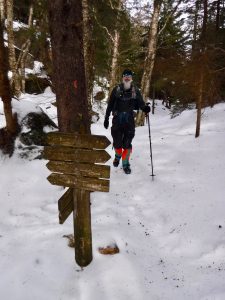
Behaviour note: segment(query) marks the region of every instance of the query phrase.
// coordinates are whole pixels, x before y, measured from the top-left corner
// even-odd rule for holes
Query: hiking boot
[[[114,167],[118,167],[120,160],[120,158],[119,160],[116,156],[115,159],[113,161],[113,165]]]
[[[128,166],[124,166],[123,169],[125,173],[126,174],[130,174],[131,173],[131,169],[129,165]]]

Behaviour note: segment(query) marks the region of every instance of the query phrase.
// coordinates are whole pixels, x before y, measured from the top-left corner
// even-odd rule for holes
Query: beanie
[[[133,76],[133,72],[129,69],[125,69],[122,74],[123,78],[125,76]]]

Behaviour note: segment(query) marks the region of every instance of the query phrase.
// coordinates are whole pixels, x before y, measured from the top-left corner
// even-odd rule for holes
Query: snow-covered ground
[[[213,109],[209,108],[205,109],[202,118],[201,135],[199,139],[194,139],[196,110],[186,111],[172,120],[166,109],[157,101],[156,113],[151,118],[151,126],[154,168],[155,177],[153,182],[151,175],[148,129],[147,125],[136,129],[131,162],[132,175],[125,175],[121,168],[111,168],[111,184],[109,193],[92,193],[92,207],[93,262],[83,270],[74,262],[74,249],[67,247],[67,241],[63,235],[72,233],[72,216],[62,225],[58,224],[57,201],[65,191],[60,187],[53,186],[45,179],[50,173],[45,166],[46,161],[35,160],[31,161],[20,159],[16,150],[12,158],[0,157],[1,208],[0,213],[0,299],[15,300],[100,300],[225,300],[225,182],[224,178],[225,166],[225,103],[218,104]],[[14,108],[20,111],[37,109],[39,103],[45,106],[55,98],[48,90],[46,94],[35,96],[24,95],[22,102],[14,104]],[[98,252],[98,248],[117,243],[121,253],[111,256],[104,256]],[[107,135],[111,141],[110,131],[103,128],[103,115],[92,127],[93,134]],[[4,127],[4,120],[0,114],[0,127]],[[112,146],[106,148],[113,157]],[[112,165],[112,159],[107,163]]]

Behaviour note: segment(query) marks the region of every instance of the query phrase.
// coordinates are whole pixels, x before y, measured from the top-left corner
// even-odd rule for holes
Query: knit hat
[[[127,76],[133,76],[133,72],[129,69],[125,69],[122,74],[122,77]]]

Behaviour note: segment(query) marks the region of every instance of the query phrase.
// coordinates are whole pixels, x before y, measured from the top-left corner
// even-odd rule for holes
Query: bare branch
[[[105,30],[111,41],[114,42],[114,39],[112,35],[109,31],[107,27],[102,25],[102,23],[101,25],[97,18],[95,13],[94,15],[95,19],[97,23],[101,28]]]
[[[24,54],[26,50],[26,49],[30,44],[30,40],[27,40],[22,46],[20,50],[20,53],[16,63],[16,70],[18,70],[20,66],[21,61],[24,56]]]
[[[29,28],[33,26],[33,4],[31,4],[29,9],[29,13],[28,26]]]
[[[221,68],[210,72],[214,74],[215,73],[217,73],[221,71],[225,70],[225,67],[223,67]]]
[[[109,3],[112,10],[116,10],[121,11],[122,3],[123,5],[122,0],[119,0],[118,5],[116,6],[114,6],[111,0],[109,0]]]
[[[21,64],[21,63],[25,58],[28,54],[28,52],[30,47],[31,41],[30,43],[30,38],[28,38],[23,44],[21,48],[21,50],[20,54],[16,63],[16,69],[18,70]],[[30,29],[33,25],[33,6],[31,3],[29,10],[28,29],[29,27]]]
[[[115,9],[113,5],[111,0],[109,0],[110,5],[113,10]]]
[[[225,50],[219,47],[214,47],[216,46],[212,47],[214,50],[218,50],[224,53],[225,53]]]

